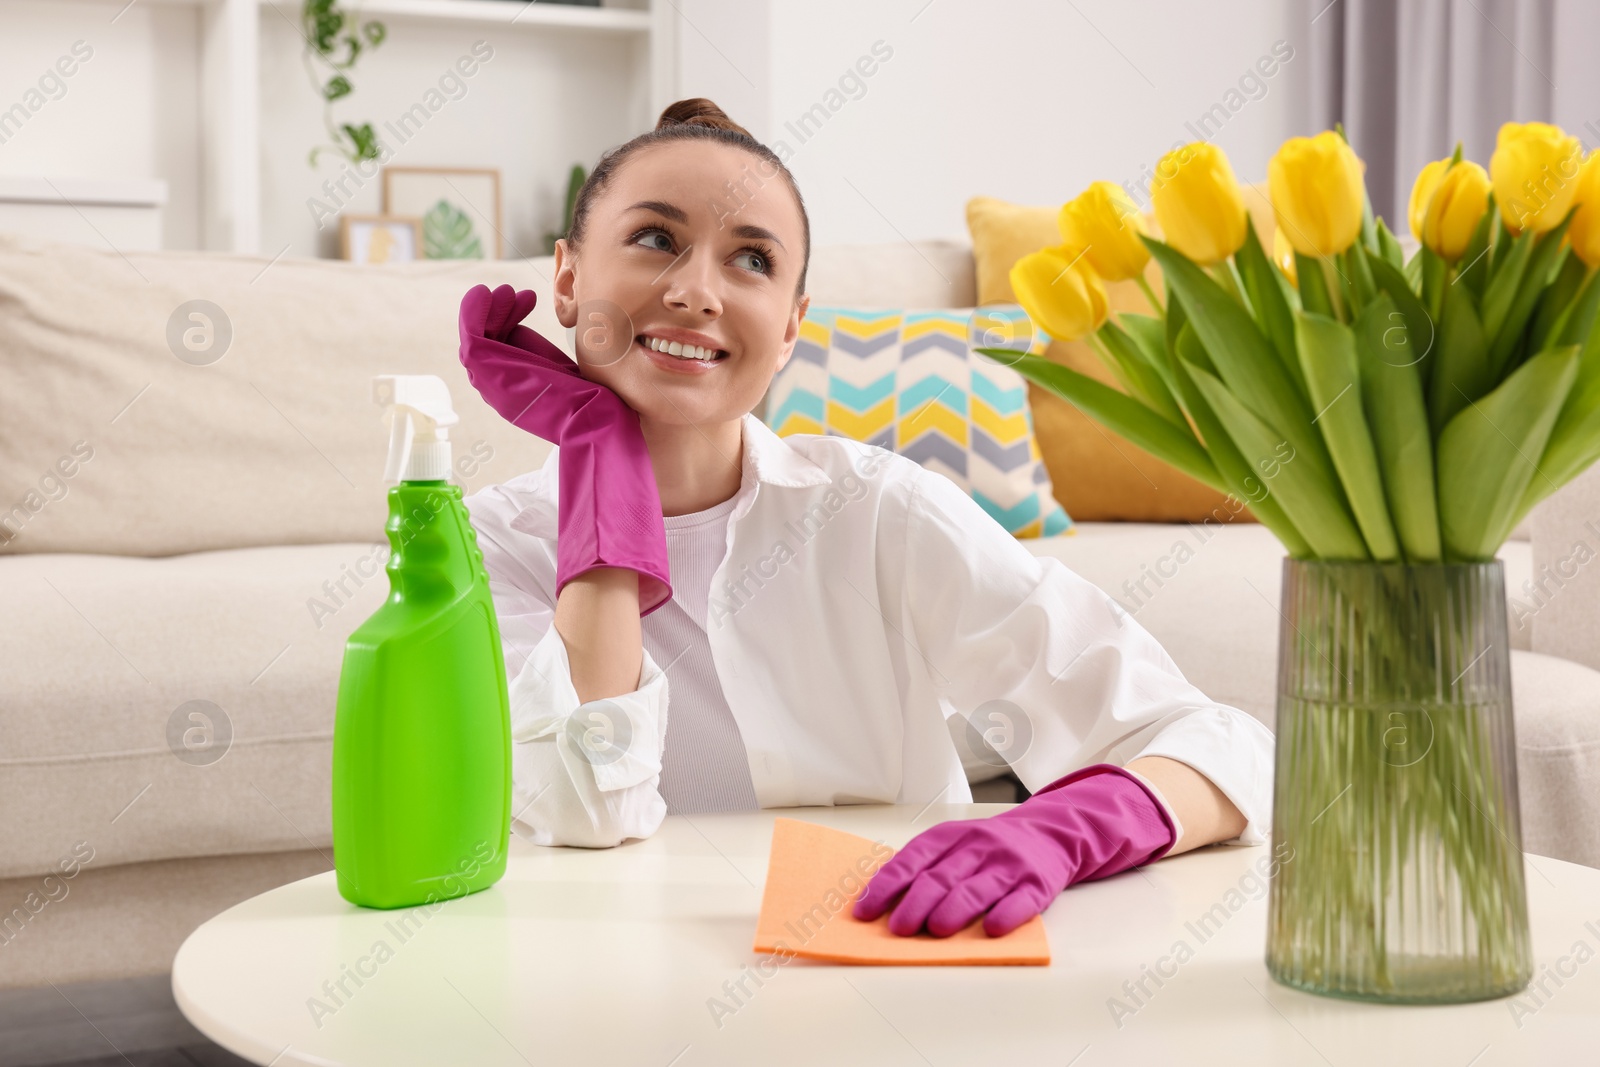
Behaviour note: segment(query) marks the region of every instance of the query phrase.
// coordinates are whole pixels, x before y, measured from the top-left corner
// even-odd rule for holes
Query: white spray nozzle
[[[390,431],[389,447],[385,472],[385,484],[392,484],[399,481],[440,480],[449,477],[451,462],[448,428],[457,424],[459,419],[452,406],[448,387],[442,379],[433,375],[378,375],[373,380],[373,400],[384,408],[383,421]]]

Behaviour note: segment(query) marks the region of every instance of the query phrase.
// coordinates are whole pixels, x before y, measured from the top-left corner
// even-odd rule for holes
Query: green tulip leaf
[[[1229,486],[1234,497],[1248,504],[1254,516],[1282,542],[1291,556],[1298,559],[1315,558],[1310,545],[1294,526],[1276,498],[1268,492],[1263,478],[1275,477],[1279,471],[1276,458],[1267,469],[1259,471],[1245,458],[1195,384],[1186,364],[1207,367],[1212,366],[1192,327],[1184,322],[1173,346],[1179,357],[1175,367],[1180,395],[1186,408],[1194,419],[1214,464]]]
[[[1371,557],[1382,562],[1399,559],[1399,546],[1389,515],[1374,441],[1365,416],[1354,334],[1347,325],[1324,316],[1300,312],[1295,319],[1297,345],[1313,403],[1319,408],[1313,422],[1318,423]]]
[[[1274,471],[1265,483],[1268,498],[1275,498],[1291,523],[1305,538],[1317,559],[1369,559],[1361,534],[1345,510],[1342,492],[1306,461],[1290,440],[1252,412],[1221,380],[1190,361],[1184,366],[1247,463],[1263,472]]]
[[[1433,434],[1436,439],[1444,427],[1463,407],[1487,393],[1494,384],[1489,371],[1487,341],[1469,293],[1459,279],[1445,288],[1443,314],[1428,390],[1429,422]]]
[[[1306,255],[1296,251],[1295,255],[1297,283],[1303,310],[1331,317],[1335,316],[1335,309],[1320,258]]]
[[[1507,238],[1508,247],[1504,251],[1496,250],[1489,280],[1482,299],[1481,318],[1486,336],[1492,342],[1497,337],[1506,321],[1530,257],[1533,251],[1536,235],[1529,230],[1514,239]]]
[[[1122,369],[1130,393],[1168,421],[1187,430],[1188,423],[1168,387],[1165,379],[1147,359],[1141,346],[1125,331],[1109,318],[1096,334]]]
[[[1575,207],[1560,224],[1538,238],[1521,273],[1505,314],[1496,331],[1488,330],[1489,322],[1487,316],[1489,305],[1486,299],[1486,331],[1491,339],[1489,364],[1494,377],[1498,380],[1504,373],[1533,311],[1560,268],[1562,259],[1572,254],[1562,246]],[[1498,276],[1491,284],[1492,292],[1499,280]],[[1508,263],[1508,272],[1513,268]]]
[[[1341,274],[1348,297],[1352,315],[1357,314],[1375,296],[1376,288],[1369,265],[1369,260],[1376,257],[1375,253],[1369,253],[1360,243],[1354,244],[1339,255],[1338,260],[1344,265]]]
[[[1381,217],[1377,222],[1377,240],[1379,257],[1404,276],[1406,267],[1403,251],[1398,240]]]
[[[1441,535],[1447,560],[1489,560],[1510,533],[1524,492],[1535,477],[1548,477],[1535,467],[1535,457],[1541,457],[1578,371],[1578,350],[1575,345],[1546,350],[1527,361],[1490,393],[1459,411],[1445,427],[1438,440],[1438,486]]]
[[[1288,370],[1246,310],[1190,260],[1166,244],[1146,237],[1144,241],[1179,297],[1199,339],[1231,392],[1257,417],[1289,441],[1297,455],[1296,462],[1311,467],[1316,474],[1333,482],[1331,462],[1319,433],[1311,423],[1312,412],[1306,397],[1300,392]]]
[[[1550,346],[1548,342],[1562,333],[1570,315],[1577,307],[1576,297],[1584,290],[1589,271],[1583,262],[1575,255],[1565,255],[1554,280],[1540,296],[1528,337],[1530,351],[1536,352]]]
[[[1517,522],[1536,504],[1584,471],[1600,457],[1600,323],[1596,320],[1600,307],[1600,271],[1591,271],[1588,282],[1573,303],[1560,338],[1562,344],[1581,343],[1577,376],[1561,410],[1539,463],[1540,475],[1531,480],[1518,507]]]
[[[1400,312],[1386,289],[1363,311],[1355,330],[1362,399],[1376,447],[1388,506],[1407,561],[1438,561],[1441,557],[1432,443],[1415,352],[1417,345],[1408,317]]]
[[[1165,340],[1166,323],[1160,317],[1130,313],[1119,315],[1120,325],[1139,348],[1145,359],[1161,376],[1167,387],[1169,394],[1176,398],[1178,391],[1172,373],[1171,364],[1166,355]]]
[[[1222,492],[1229,491],[1206,452],[1186,428],[1181,429],[1133,398],[1097,380],[1047,359],[1000,348],[977,348],[977,352],[1011,368],[1028,380],[1064,399],[1143,450],[1203,483]]]
[[[1306,395],[1306,386],[1295,350],[1293,316],[1285,290],[1287,283],[1279,270],[1270,263],[1255,232],[1253,224],[1247,220],[1246,240],[1236,255],[1237,264],[1259,328],[1268,337],[1301,394]]]
[[[1481,302],[1488,281],[1489,267],[1488,243],[1491,226],[1498,222],[1498,213],[1492,191],[1488,198],[1486,209],[1475,228],[1459,261],[1457,283],[1464,286],[1475,302]]]

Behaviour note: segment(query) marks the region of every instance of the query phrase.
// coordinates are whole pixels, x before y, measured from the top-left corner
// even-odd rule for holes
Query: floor
[[[169,973],[155,976],[0,991],[0,1067],[248,1067],[249,1062],[210,1042],[184,1018],[173,1000]]]

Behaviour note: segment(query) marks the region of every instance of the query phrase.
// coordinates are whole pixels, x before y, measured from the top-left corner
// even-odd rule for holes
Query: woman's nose
[[[709,251],[703,252],[693,244],[665,272],[663,300],[668,307],[713,317],[720,316],[722,308],[718,287],[717,267]]]

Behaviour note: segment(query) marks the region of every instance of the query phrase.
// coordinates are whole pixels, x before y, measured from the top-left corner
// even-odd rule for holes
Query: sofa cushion
[[[1045,342],[1020,307],[874,310],[852,305],[848,307],[813,306],[803,322],[794,355],[775,376],[769,390],[766,420],[778,434],[831,434],[864,441],[903,455],[953,480],[1006,529],[1021,539],[1070,533],[1072,520],[1056,500],[1034,436],[1024,379],[1014,369],[970,350],[985,345],[1038,354]]]
[[[373,267],[337,261],[183,252],[119,252],[0,236],[0,472],[0,552],[77,552],[151,556],[249,546],[359,541],[381,536],[387,503],[383,472],[388,439],[370,386],[376,374],[435,374],[446,380],[461,421],[451,432],[458,472],[474,468],[490,455],[500,478],[537,468],[550,446],[506,422],[477,395],[458,359],[457,316],[462,293],[479,282],[546,290],[554,261],[426,261]],[[527,321],[560,343],[566,339],[546,298]]]
[[[9,813],[0,850],[0,878],[47,871],[81,839],[93,846],[95,867],[172,857],[326,848],[331,842],[331,735],[345,640],[387,596],[387,542],[266,547],[198,553],[159,559],[67,554],[31,554],[0,558],[0,616],[12,620],[0,669],[6,729],[0,731],[0,810]]]
[[[1532,650],[1600,669],[1600,566],[1596,562],[1600,557],[1600,464],[1585,470],[1533,508],[1527,520],[1532,526],[1531,550],[1533,557],[1529,584],[1515,589],[1522,618],[1533,633]]]
[[[1600,741],[1600,671],[1572,661],[1520,649],[1511,654],[1523,844],[1525,851],[1600,868]]]

